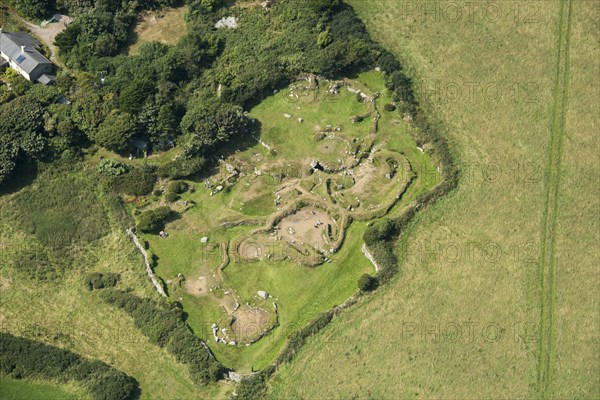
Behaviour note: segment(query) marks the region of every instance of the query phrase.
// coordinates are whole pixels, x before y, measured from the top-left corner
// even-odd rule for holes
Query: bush
[[[152,210],[148,210],[141,213],[138,222],[137,226],[141,231],[146,232],[156,232],[164,228],[164,222],[171,212],[171,208],[164,206]]]
[[[396,110],[396,106],[393,104],[389,103],[384,105],[384,110],[388,112],[392,112]]]
[[[114,290],[102,292],[101,296],[107,303],[124,310],[131,315],[138,329],[154,343],[165,348],[175,357],[177,361],[188,365],[192,379],[196,384],[205,384],[216,381],[222,378],[225,367],[213,358],[206,346],[187,326],[183,320],[183,312],[180,307],[163,308],[150,299],[139,298],[133,294]]]
[[[174,179],[184,178],[201,172],[205,164],[204,158],[197,157],[197,158],[186,159],[180,158],[162,165],[157,169],[157,173],[160,177]]]
[[[87,275],[84,280],[86,288],[91,291],[97,289],[112,287],[116,286],[120,279],[119,275],[115,273],[103,273],[95,272]]]
[[[0,332],[0,376],[4,375],[18,379],[36,379],[55,380],[60,382],[79,381],[88,391],[92,399],[103,400],[124,400],[132,398],[139,389],[137,381],[124,373],[98,360],[91,361],[69,351],[27,339]]]
[[[183,193],[188,190],[188,185],[186,182],[180,181],[173,181],[169,183],[168,187],[168,191],[174,193],[179,194]]]
[[[373,290],[377,287],[378,283],[377,279],[369,274],[365,273],[359,278],[358,283],[358,287],[361,291],[366,292],[372,291]]]
[[[136,132],[137,126],[134,118],[128,113],[116,112],[109,114],[99,126],[97,131],[92,138],[97,144],[110,150],[117,152],[125,150],[129,142]]]
[[[369,247],[372,254],[380,268],[377,274],[378,283],[383,283],[388,281],[398,272],[398,265],[396,257],[393,251],[391,243],[382,241],[375,243]]]
[[[180,197],[177,193],[171,192],[167,192],[165,195],[165,201],[169,202],[170,203],[177,201]]]
[[[101,160],[97,168],[97,171],[102,174],[112,176],[119,176],[127,172],[128,170],[126,165],[113,159],[106,158]]]
[[[368,226],[363,236],[365,243],[369,246],[373,246],[376,242],[381,241],[388,239],[388,237],[393,227],[393,223],[389,219],[385,218],[373,222],[370,226]]]
[[[153,172],[152,168],[146,167],[138,167],[125,174],[119,176],[114,180],[113,185],[114,189],[119,192],[134,196],[139,196],[146,195],[152,192],[157,178],[156,174]]]

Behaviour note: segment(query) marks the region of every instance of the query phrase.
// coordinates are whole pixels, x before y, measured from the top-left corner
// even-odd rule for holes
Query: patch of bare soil
[[[377,170],[376,166],[372,163],[368,161],[363,161],[359,166],[355,168],[353,176],[354,174],[355,183],[351,190],[352,193],[363,193],[365,186],[369,184],[371,180],[375,177]]]
[[[190,295],[198,297],[203,296],[210,294],[210,288],[215,285],[216,281],[211,272],[206,268],[201,268],[197,274],[193,276],[186,277],[185,286],[186,290]]]
[[[60,19],[56,22],[49,23],[44,27],[23,20],[23,22],[31,32],[41,40],[45,46],[49,49],[51,54],[50,59],[55,62],[57,62],[56,56],[57,52],[57,48],[54,44],[55,39],[58,34],[62,32],[71,21],[70,17],[64,15],[60,15]]]
[[[265,310],[244,305],[234,312],[231,317],[235,318],[231,324],[231,330],[238,343],[250,342],[263,332],[266,328],[269,321],[269,313]]]
[[[334,221],[324,210],[314,207],[306,207],[287,217],[283,218],[279,224],[279,228],[278,233],[281,238],[292,244],[297,244],[302,245],[307,244],[315,247],[322,248],[327,242],[327,229],[334,230]]]

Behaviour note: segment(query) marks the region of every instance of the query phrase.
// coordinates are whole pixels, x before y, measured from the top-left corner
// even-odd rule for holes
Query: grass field
[[[171,355],[151,343],[138,331],[130,317],[103,302],[96,293],[84,289],[83,278],[89,271],[118,272],[121,276],[120,288],[131,287],[140,295],[152,297],[155,293],[145,274],[139,255],[119,227],[113,224],[114,218],[99,188],[90,185],[90,172],[74,170],[54,177],[51,173],[37,176],[45,182],[34,182],[32,187],[37,189],[35,198],[25,195],[29,189],[23,189],[19,192],[0,197],[0,214],[2,222],[0,229],[0,330],[69,349],[88,358],[99,359],[137,379],[140,383],[142,399],[202,398],[217,397],[226,387],[215,385],[199,390],[190,380],[186,366],[177,363]],[[15,210],[28,209],[31,205],[23,202],[36,201],[39,210],[30,210],[29,221],[45,221],[45,215],[40,210],[58,210],[53,213],[58,222],[64,215],[60,212],[72,202],[90,201],[90,196],[98,203],[85,206],[71,204],[69,220],[79,221],[78,227],[85,227],[89,220],[85,214],[97,207],[105,210],[108,221],[112,221],[108,230],[103,230],[104,236],[90,243],[74,241],[68,253],[72,266],[65,266],[64,276],[45,280],[36,279],[20,270],[23,266],[46,260],[44,247],[36,246],[33,253],[29,251],[32,243],[36,243],[36,236],[22,231],[15,217]],[[72,183],[79,182],[84,188],[76,198],[69,197],[72,192],[63,185],[52,184],[65,181]],[[60,237],[63,224],[59,223],[54,233]],[[19,257],[26,254],[27,258]]]
[[[129,54],[133,55],[138,53],[142,44],[152,41],[156,41],[166,44],[174,44],[187,32],[184,17],[187,11],[187,7],[179,7],[177,8],[171,8],[157,12],[148,11],[141,14],[138,23],[133,30],[130,41]]]
[[[462,171],[459,189],[416,218],[397,246],[402,272],[398,279],[369,301],[343,314],[307,345],[296,360],[276,374],[271,382],[271,398],[447,398],[599,398],[600,388],[597,373],[599,366],[598,273],[598,150],[597,125],[599,51],[597,37],[599,6],[597,2],[495,2],[495,14],[486,14],[487,2],[470,2],[471,14],[461,2],[445,8],[444,2],[364,1],[350,1],[373,35],[408,64],[429,113],[440,117]]]
[[[26,381],[0,377],[0,398],[7,400],[21,400],[25,399],[32,400],[65,400],[86,399],[87,395],[82,389],[73,387],[71,385],[61,384],[62,385],[47,382],[35,381]]]

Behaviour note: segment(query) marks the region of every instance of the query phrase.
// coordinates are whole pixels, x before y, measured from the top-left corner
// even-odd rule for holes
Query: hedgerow
[[[138,297],[131,293],[109,289],[101,293],[101,297],[109,304],[124,310],[132,317],[137,328],[154,343],[167,349],[180,362],[188,366],[192,380],[197,384],[204,384],[221,379],[225,369],[210,353],[206,346],[189,328],[182,318],[183,313],[180,307],[168,307],[160,306],[150,299]]]
[[[133,398],[139,391],[138,382],[133,378],[121,372],[98,360],[88,360],[72,352],[31,340],[0,332],[0,375],[5,375],[17,379],[40,379],[55,380],[61,382],[77,381],[85,387],[94,400],[125,400]]]

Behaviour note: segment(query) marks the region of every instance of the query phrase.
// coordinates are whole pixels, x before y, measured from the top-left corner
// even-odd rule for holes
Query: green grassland
[[[0,215],[3,223],[0,227],[0,326],[3,331],[69,349],[90,359],[99,359],[136,378],[141,385],[141,398],[205,398],[217,396],[226,388],[214,384],[199,392],[190,380],[186,366],[177,363],[171,355],[154,345],[138,331],[130,317],[126,313],[116,310],[102,301],[96,292],[88,292],[84,286],[84,275],[93,271],[118,273],[121,277],[120,288],[133,288],[140,296],[153,297],[155,293],[144,272],[140,257],[118,223],[118,217],[101,188],[92,184],[93,171],[76,168],[64,168],[56,171],[54,166],[39,174],[31,186],[0,197]],[[54,233],[61,240],[71,244],[61,252],[51,247],[54,241],[47,242],[48,212],[54,216]],[[78,235],[63,235],[62,228],[74,223],[78,226],[79,232],[95,232],[103,235],[84,241],[78,240]],[[46,269],[49,265],[57,267],[50,276],[25,272]],[[29,230],[29,225],[22,225],[23,210],[28,210],[27,221],[42,229]],[[99,214],[105,222],[96,230],[92,229],[97,223]],[[79,196],[72,196],[73,186],[79,189]]]
[[[598,84],[598,45],[597,40],[598,2],[500,2],[493,18],[482,14],[483,3],[475,3],[471,18],[465,11],[461,18],[440,14],[443,2],[367,1],[350,1],[375,38],[398,55],[410,68],[418,94],[429,114],[440,119],[462,172],[458,189],[415,218],[397,245],[402,270],[397,280],[366,302],[343,314],[306,345],[292,364],[281,369],[271,380],[271,398],[581,398],[599,397],[598,362],[599,327],[597,318],[599,278],[597,270],[598,198],[598,139],[593,126],[597,126]],[[436,14],[413,11],[426,5],[439,7]]]
[[[574,2],[572,12],[571,45],[569,61],[568,98],[565,110],[564,140],[561,163],[562,172],[558,184],[559,191],[555,251],[555,323],[553,340],[554,358],[548,392],[551,396],[566,398],[591,398],[600,396],[598,372],[600,363],[597,353],[599,345],[599,332],[598,321],[593,318],[600,306],[599,297],[592,294],[598,292],[598,274],[597,262],[599,254],[600,228],[597,216],[600,206],[598,196],[590,195],[599,191],[599,177],[598,152],[599,148],[597,106],[600,100],[598,86],[600,71],[599,55],[600,49],[594,30],[600,21],[600,10],[596,2]]]
[[[87,399],[86,393],[79,388],[66,384],[57,384],[48,382],[34,381],[26,381],[0,377],[0,398],[7,400],[21,400],[25,399],[32,400],[64,400]]]

